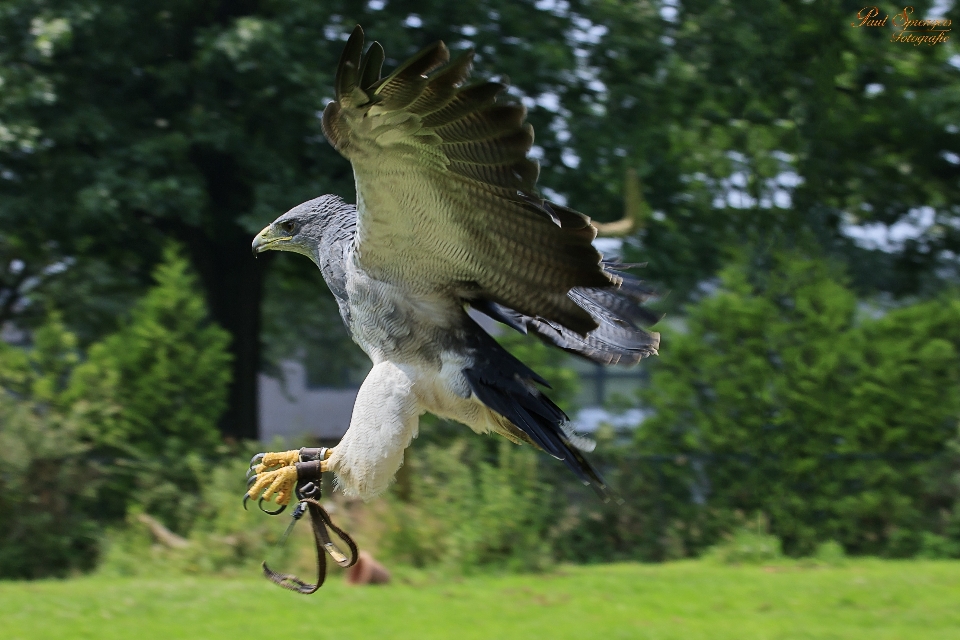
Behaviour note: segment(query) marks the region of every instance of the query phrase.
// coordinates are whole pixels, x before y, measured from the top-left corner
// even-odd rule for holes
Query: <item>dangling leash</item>
[[[317,580],[315,584],[307,583],[295,575],[277,572],[270,568],[264,560],[262,564],[263,575],[272,582],[286,589],[307,595],[316,592],[324,583],[327,570],[326,554],[330,556],[339,566],[346,568],[353,566],[358,560],[358,549],[356,544],[348,534],[333,523],[328,513],[319,501],[321,497],[321,474],[320,463],[326,456],[326,448],[302,448],[300,452],[300,462],[296,463],[297,478],[296,493],[298,503],[292,514],[292,520],[277,545],[283,545],[296,524],[305,513],[309,514],[315,545],[317,568]],[[344,553],[331,538],[329,530],[333,531],[349,548],[349,554]],[[275,511],[264,509],[262,498],[259,503],[260,510],[269,515],[278,515],[285,510],[285,505]],[[256,456],[251,463],[251,467],[259,462]]]

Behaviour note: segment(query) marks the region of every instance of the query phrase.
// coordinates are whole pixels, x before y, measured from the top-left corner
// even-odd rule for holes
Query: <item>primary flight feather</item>
[[[462,422],[478,433],[496,432],[514,441],[531,443],[561,460],[585,482],[605,492],[603,480],[579,450],[590,442],[573,434],[566,415],[536,387],[546,382],[505,350],[471,319],[464,308],[472,307],[520,331],[531,332],[547,342],[600,363],[633,363],[658,351],[659,335],[641,328],[657,319],[639,305],[651,294],[639,281],[612,268],[591,244],[597,233],[586,215],[536,197],[537,162],[527,157],[534,137],[522,106],[495,102],[505,85],[491,82],[468,85],[472,51],[452,61],[442,41],[426,48],[384,78],[380,75],[385,53],[377,42],[363,54],[363,33],[358,25],[345,46],[335,77],[336,98],[323,112],[323,129],[330,143],[353,164],[357,193],[356,206],[328,194],[287,211],[255,238],[253,251],[284,250],[305,254],[319,266],[353,338],[371,358],[373,367],[359,390],[349,429],[323,463],[348,495],[370,497],[385,490],[393,478],[425,412]],[[250,495],[276,495],[281,504],[290,499],[297,451],[266,455]]]

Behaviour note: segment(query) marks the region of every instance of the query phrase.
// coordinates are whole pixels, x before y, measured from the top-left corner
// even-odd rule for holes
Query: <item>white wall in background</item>
[[[263,374],[259,376],[260,441],[267,442],[278,436],[288,440],[304,436],[335,440],[339,440],[348,427],[358,388],[306,388],[306,372],[302,364],[294,361],[287,361],[282,364],[286,383]]]

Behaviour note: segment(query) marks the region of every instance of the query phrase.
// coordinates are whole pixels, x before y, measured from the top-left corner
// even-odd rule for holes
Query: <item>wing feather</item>
[[[383,109],[396,110],[405,108],[422,95],[428,84],[429,80],[427,74],[449,61],[449,53],[444,43],[438,42],[423,49],[375,86],[373,92],[380,100]],[[362,44],[362,30],[359,38]],[[359,33],[355,29],[354,34]]]
[[[436,132],[444,141],[459,142],[489,139],[521,128],[527,110],[521,105],[495,105],[482,112],[469,113],[461,118],[450,123],[438,126]]]
[[[363,34],[358,25],[345,46],[336,75],[336,100],[324,110],[323,129],[329,140],[353,164],[358,196],[357,261],[370,275],[409,287],[411,291],[445,289],[465,300],[486,299],[526,315],[556,322],[582,335],[597,327],[597,321],[567,295],[574,287],[615,288],[620,283],[600,266],[600,254],[591,244],[596,232],[585,215],[537,198],[535,189],[539,165],[527,156],[535,138],[522,106],[495,104],[506,85],[492,81],[465,86],[473,60],[471,51],[450,62],[449,51],[441,41],[425,48],[381,80],[382,48],[376,43],[363,55]]]
[[[422,94],[410,105],[409,110],[414,113],[421,115],[432,113],[446,106],[454,97],[457,91],[469,76],[474,55],[472,51],[468,51],[432,76]]]
[[[494,165],[513,164],[525,159],[527,153],[533,141],[533,127],[528,124],[519,130],[508,133],[496,138],[467,141],[449,142],[440,143],[443,152],[450,160],[487,165]]]
[[[385,53],[380,43],[374,42],[364,55],[361,62],[359,75],[360,79],[360,87],[365,88],[372,86],[380,80],[382,67],[385,57]]]
[[[510,165],[490,166],[464,162],[451,161],[447,166],[449,172],[466,179],[480,183],[487,187],[496,187],[502,198],[509,199],[518,191],[533,191],[539,174],[539,167],[537,163],[525,159]],[[506,193],[501,192],[506,189]]]
[[[466,87],[457,92],[448,102],[441,107],[424,115],[423,126],[433,128],[449,124],[474,113],[479,110],[493,105],[496,97],[507,88],[505,84],[494,82],[484,82]]]
[[[359,68],[363,44],[362,32],[358,38],[355,30],[348,40],[341,55],[335,78],[335,87],[336,97],[339,101],[343,97],[350,94],[357,85]]]

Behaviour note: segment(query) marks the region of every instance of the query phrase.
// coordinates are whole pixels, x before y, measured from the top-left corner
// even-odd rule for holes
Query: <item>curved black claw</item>
[[[258,502],[258,507],[259,505],[260,510],[268,515],[278,515],[285,510],[287,505],[280,505],[278,509],[274,511],[268,510],[263,507],[264,499],[260,498]]]
[[[265,453],[259,453],[252,457],[249,467],[253,468],[255,466],[261,464],[265,456]]]
[[[249,493],[249,488],[253,486],[256,481],[256,476],[252,476],[247,479],[247,483],[248,492],[245,493],[243,497],[243,506],[244,510],[247,510],[247,504],[251,497]]]
[[[255,477],[257,474],[255,467],[250,467],[247,472],[245,477],[249,480],[251,478]]]

